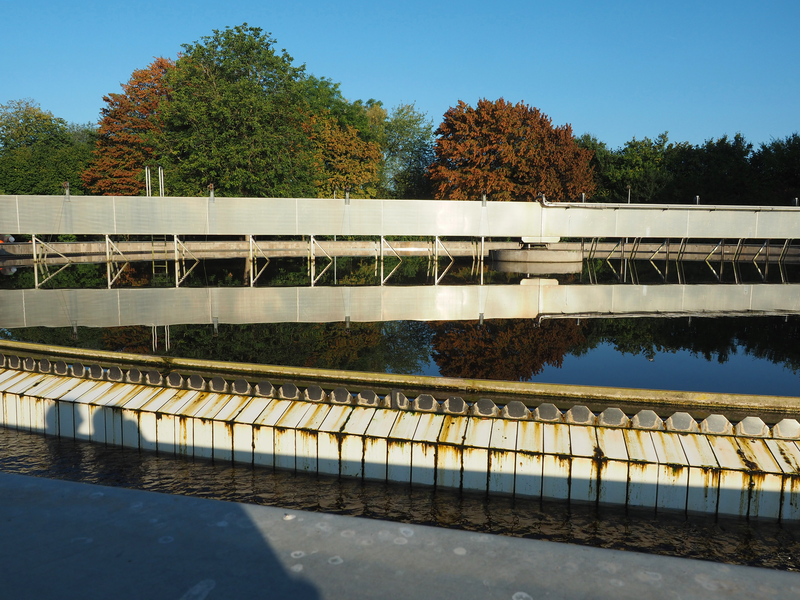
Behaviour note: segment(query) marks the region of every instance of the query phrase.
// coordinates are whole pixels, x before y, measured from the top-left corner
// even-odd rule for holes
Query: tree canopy
[[[69,124],[64,120],[41,108],[38,103],[30,99],[23,99],[0,104],[0,194],[38,194],[45,195],[62,193],[62,183],[69,182],[72,192],[81,193],[82,189],[79,174],[89,159],[94,140],[94,129],[89,125]]]
[[[594,190],[594,181],[589,163],[592,153],[575,142],[570,125],[553,127],[551,119],[537,109],[522,102],[511,104],[501,98],[494,102],[482,98],[474,108],[461,101],[445,113],[443,122],[436,131],[435,160],[429,169],[436,197],[463,200],[480,198],[484,192],[493,200],[531,201],[541,194],[552,200],[572,200],[582,193],[591,194]]]
[[[307,117],[299,83],[304,73],[303,67],[295,67],[287,51],[277,52],[274,47],[275,41],[261,30],[245,25],[214,32],[197,43],[183,45],[184,52],[166,78],[172,91],[162,113],[164,129],[158,141],[159,158],[170,168],[170,187],[176,195],[202,195],[212,183],[220,195],[237,196],[285,197],[313,195],[314,148],[303,127]]]
[[[145,68],[135,70],[127,83],[122,85],[122,93],[112,93],[102,98],[106,105],[101,111],[97,143],[93,151],[92,161],[80,177],[91,193],[105,195],[139,195],[144,189],[144,182],[141,173],[145,166],[156,162],[154,142],[163,129],[160,109],[170,90],[165,77],[174,67],[174,60],[157,58]]]

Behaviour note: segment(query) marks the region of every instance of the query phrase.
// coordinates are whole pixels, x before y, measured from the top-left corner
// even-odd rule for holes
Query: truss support
[[[31,236],[34,267],[34,277],[35,289],[39,289],[42,285],[53,278],[72,264],[72,261],[66,256],[52,247],[47,243],[36,237],[36,235]],[[48,265],[48,250],[62,257],[67,262],[53,273],[50,273]],[[40,270],[43,278],[40,282]]]
[[[197,266],[199,263],[199,259],[185,246],[177,234],[174,237],[175,282],[175,286],[177,289],[180,285]],[[186,268],[186,258],[187,254],[194,262],[188,270]]]
[[[250,267],[249,272],[250,286],[252,288],[271,261],[258,244],[253,234],[248,236],[249,244],[249,255]],[[259,270],[258,268],[258,257],[264,258],[266,262]]]
[[[111,289],[113,285],[117,280],[125,269],[130,263],[121,251],[110,238],[110,236],[105,234],[106,250],[107,282],[108,289]],[[124,262],[121,267],[117,267],[119,261],[117,257],[118,255]]]

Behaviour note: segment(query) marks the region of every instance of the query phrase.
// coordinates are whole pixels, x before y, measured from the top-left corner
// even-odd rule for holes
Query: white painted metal
[[[800,312],[800,284],[773,285],[753,284],[643,285],[558,285],[555,280],[525,279],[524,285],[460,286],[388,286],[272,288],[268,287],[156,288],[41,290],[0,290],[0,325],[6,328],[41,326],[50,327],[110,327],[134,325],[161,326],[179,324],[314,322],[372,322],[406,320],[468,320],[510,318],[562,317],[591,315],[700,314],[792,314]]]
[[[411,479],[412,483],[431,485],[435,483],[437,441],[445,416],[440,414],[425,413],[420,415],[419,421],[413,437],[411,446],[412,456],[412,466]]]
[[[717,461],[706,436],[691,434],[681,434],[679,438],[689,466],[687,502],[686,507],[687,511],[692,512],[715,513],[717,508],[719,484],[719,465]]]
[[[543,475],[542,496],[547,498],[564,499],[569,499],[569,485],[571,470],[571,453],[569,429],[569,425],[544,423],[542,425],[544,446],[543,465]]]
[[[626,429],[623,434],[625,439],[630,462],[629,466],[628,493],[626,504],[630,506],[655,507],[657,499],[658,471],[657,456],[649,431],[644,430]]]
[[[484,419],[470,416],[464,439],[462,457],[463,464],[462,485],[463,489],[486,491],[488,483],[488,451],[494,419]]]
[[[412,446],[411,441],[422,417],[422,413],[410,412],[402,412],[397,418],[387,440],[387,479],[394,481],[411,482],[412,458]]]
[[[542,493],[543,462],[544,442],[543,423],[531,421],[520,421],[518,425],[516,449],[515,484],[515,495],[533,497],[540,497]]]
[[[659,465],[658,474],[657,507],[661,508],[685,511],[687,506],[688,483],[689,477],[689,464],[682,446],[679,434],[659,431],[651,431],[651,437],[658,460]]]
[[[395,421],[398,417],[398,413],[394,411],[381,410],[375,412],[365,433],[363,458],[364,470],[363,478],[385,480],[387,476],[388,444],[387,438],[394,425]]]
[[[513,494],[514,490],[516,459],[516,449],[518,430],[518,421],[505,419],[495,419],[492,428],[489,457],[489,475],[488,488],[491,493]]]
[[[354,476],[358,477],[362,475],[362,463],[364,459],[365,443],[365,434],[376,412],[376,408],[356,407],[336,407],[346,411],[347,418],[340,428],[341,432],[341,455],[337,452],[336,456],[340,461],[341,466],[336,466],[342,470],[337,472],[344,476]],[[335,437],[331,443],[338,443]],[[385,471],[385,458],[383,467]]]
[[[533,241],[558,237],[719,238],[794,238],[800,230],[800,209],[786,207],[722,206],[499,202],[429,200],[351,199],[349,204],[343,199],[279,198],[251,198],[157,197],[71,196],[68,202],[61,196],[0,196],[0,231],[16,234],[104,234],[257,235],[323,235],[521,237]]]
[[[446,415],[439,436],[439,446],[437,458],[437,465],[436,482],[437,486],[452,488],[461,488],[461,472],[463,461],[463,441],[470,418],[462,416]]]
[[[603,459],[600,465],[598,492],[598,499],[600,503],[615,504],[625,504],[627,497],[628,475],[628,454],[623,430],[618,428],[597,427],[596,432],[598,443]]]
[[[598,497],[598,491],[599,463],[596,459],[598,446],[594,427],[578,425],[568,425],[570,437],[571,459],[570,500],[595,502]]]

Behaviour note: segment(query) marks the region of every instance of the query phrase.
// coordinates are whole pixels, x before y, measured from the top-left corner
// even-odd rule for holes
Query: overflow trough
[[[7,352],[16,344],[4,341],[6,354],[0,356],[0,423],[5,427],[150,451],[344,477],[356,477],[460,489],[466,491],[629,506],[788,521],[800,520],[800,422],[786,418],[770,426],[758,417],[746,417],[734,425],[718,413],[699,422],[686,412],[677,412],[665,420],[649,409],[630,415],[613,406],[597,414],[580,404],[563,412],[548,401],[535,405],[514,400],[499,404],[486,397],[470,403],[453,394],[441,399],[425,393],[410,400],[398,389],[382,395],[366,389],[355,395],[345,388],[310,384],[302,390],[288,381],[276,388],[270,382],[134,368],[122,368],[113,362],[87,364]]]

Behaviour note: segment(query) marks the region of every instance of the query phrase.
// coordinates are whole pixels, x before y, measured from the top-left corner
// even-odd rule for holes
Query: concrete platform
[[[521,600],[536,598],[785,598],[800,595],[800,578],[797,574],[691,560],[552,543],[341,516],[296,511],[0,473],[0,578],[3,598],[176,598],[196,600],[219,598],[357,599],[362,598],[461,598]]]

